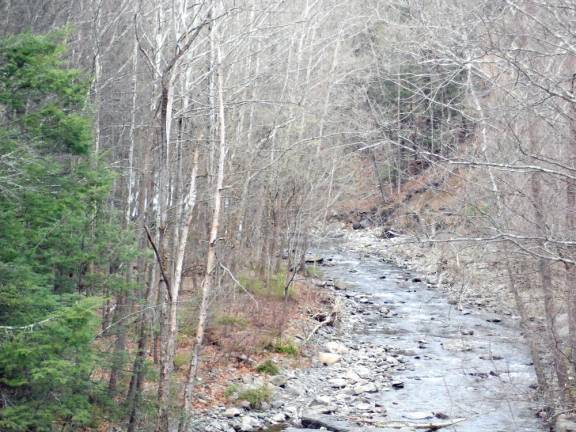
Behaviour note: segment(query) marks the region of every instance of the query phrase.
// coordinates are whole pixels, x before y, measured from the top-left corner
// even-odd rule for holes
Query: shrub
[[[239,281],[241,285],[253,294],[258,295],[264,295],[265,291],[265,287],[263,282],[254,276],[245,274],[239,276]]]
[[[269,284],[253,275],[244,274],[239,277],[239,281],[242,285],[244,287],[254,295],[276,298],[283,298],[285,294],[284,289],[285,291],[286,282],[288,278],[288,274],[286,269],[282,269],[270,276]],[[293,285],[291,285],[288,290],[288,297],[292,298],[295,293]]]
[[[257,366],[256,369],[257,372],[262,373],[269,375],[276,375],[280,372],[279,368],[272,360],[268,359],[262,363]]]
[[[250,403],[250,406],[255,409],[261,409],[264,402],[270,402],[272,395],[272,391],[268,385],[262,385],[264,386],[249,389],[241,391],[238,395],[237,400],[244,400]]]
[[[322,272],[320,268],[318,266],[314,265],[312,266],[307,266],[305,272],[306,272],[306,276],[316,278],[321,278],[322,276]]]
[[[248,324],[248,320],[246,318],[223,314],[217,317],[216,320],[216,325],[236,327],[242,329],[246,328]]]
[[[174,357],[173,363],[176,370],[178,370],[182,368],[188,361],[188,356],[184,353],[177,353]]]
[[[231,384],[226,388],[224,392],[224,396],[228,399],[232,398],[233,396],[239,392],[239,388],[237,384]]]
[[[300,353],[299,347],[291,341],[276,340],[269,343],[265,348],[269,351],[282,354],[290,355],[295,357],[299,355]]]

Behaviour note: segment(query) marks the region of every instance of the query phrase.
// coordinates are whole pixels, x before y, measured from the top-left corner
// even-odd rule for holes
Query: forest
[[[0,0],[0,432],[100,431],[292,431],[323,428],[334,431],[446,430],[459,431],[576,431],[576,3],[567,0]],[[456,365],[463,402],[481,387],[499,404],[472,413],[456,407],[425,405],[449,401],[410,385],[434,374],[422,358]],[[380,329],[377,338],[366,340],[370,326]],[[434,320],[447,324],[438,330],[427,327]]]

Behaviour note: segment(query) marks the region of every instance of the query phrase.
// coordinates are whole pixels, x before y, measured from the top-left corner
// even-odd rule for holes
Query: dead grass
[[[313,318],[318,312],[329,310],[332,300],[328,293],[314,286],[306,280],[298,280],[292,297],[287,300],[273,296],[256,296],[256,303],[246,293],[235,291],[233,296],[229,293],[214,302],[217,306],[211,312],[212,319],[206,332],[200,371],[199,374],[202,384],[198,386],[195,408],[201,410],[227,403],[226,390],[230,383],[247,374],[256,374],[258,365],[269,360],[282,367],[302,367],[308,365],[308,359],[287,353],[271,352],[265,349],[271,342],[279,340],[297,340],[298,336],[307,335],[317,322]],[[177,356],[189,355],[193,346],[193,337],[189,330],[185,336],[181,334],[178,339]],[[186,366],[176,371],[176,380],[181,383],[184,379]],[[182,311],[191,314],[182,324],[188,324],[194,320],[194,309]]]

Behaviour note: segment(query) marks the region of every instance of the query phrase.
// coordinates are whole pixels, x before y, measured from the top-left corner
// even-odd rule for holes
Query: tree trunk
[[[208,313],[209,300],[213,289],[216,265],[216,251],[219,229],[225,166],[227,154],[226,128],[224,98],[224,90],[222,68],[222,62],[219,35],[217,35],[217,40],[215,45],[217,66],[214,72],[217,76],[218,94],[219,149],[218,168],[213,200],[214,208],[208,245],[205,276],[201,285],[201,291],[202,295],[197,325],[195,344],[192,357],[188,369],[184,395],[183,410],[182,416],[179,426],[179,432],[186,431],[189,421],[192,404],[192,396],[195,380],[198,372],[199,362]]]
[[[560,338],[557,331],[557,317],[556,298],[554,290],[551,270],[549,261],[544,257],[537,258],[538,264],[538,270],[541,288],[543,292],[545,315],[548,335],[552,350],[556,375],[561,393],[564,398],[566,397],[567,386],[568,382],[568,373],[566,367],[565,356],[562,350]],[[544,238],[546,235],[546,220],[543,212],[542,187],[540,173],[534,173],[531,177],[531,192],[534,205],[534,212],[536,228]],[[540,254],[545,253],[543,241],[540,245]]]

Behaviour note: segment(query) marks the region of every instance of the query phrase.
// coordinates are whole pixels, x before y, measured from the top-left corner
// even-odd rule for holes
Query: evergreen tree
[[[0,400],[0,431],[33,431],[72,430],[96,424],[95,403],[101,399],[101,387],[93,377],[100,367],[94,347],[99,295],[126,288],[121,275],[111,275],[110,269],[117,268],[131,256],[130,239],[126,239],[105,208],[112,181],[111,173],[102,163],[90,157],[91,127],[89,118],[83,114],[88,87],[80,72],[65,67],[60,33],[41,36],[24,34],[0,40],[0,245]]]

